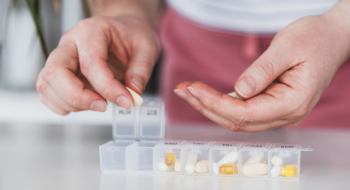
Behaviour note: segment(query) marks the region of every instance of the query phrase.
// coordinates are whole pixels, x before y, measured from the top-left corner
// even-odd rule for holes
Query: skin
[[[300,124],[315,105],[339,68],[348,59],[350,52],[350,0],[343,0],[322,16],[311,16],[300,19],[291,24],[278,33],[267,50],[240,76],[236,83],[234,91],[245,100],[240,100],[219,92],[205,84],[200,82],[191,83],[187,82],[180,83],[173,91],[184,99],[200,112],[215,122],[233,131],[257,132],[281,126],[295,126]],[[62,37],[58,46],[50,55],[45,67],[41,72],[37,83],[37,87],[41,101],[56,113],[63,115],[73,111],[89,110],[106,111],[106,99],[126,108],[131,108],[132,96],[118,80],[123,78],[125,85],[141,95],[152,73],[153,66],[159,55],[160,48],[153,28],[159,3],[155,0],[142,0],[96,1],[90,0],[90,4],[92,15],[98,15],[82,21]],[[124,101],[117,101],[120,96]]]

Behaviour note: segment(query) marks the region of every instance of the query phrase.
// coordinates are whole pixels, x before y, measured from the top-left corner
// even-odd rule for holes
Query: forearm
[[[127,15],[137,17],[149,23],[153,26],[155,25],[158,16],[160,12],[161,6],[161,0],[87,0],[90,10],[92,16],[98,16],[96,15],[104,16],[115,17]]]

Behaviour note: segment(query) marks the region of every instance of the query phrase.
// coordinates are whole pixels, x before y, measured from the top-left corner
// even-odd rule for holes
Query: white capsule
[[[218,162],[217,161],[217,166],[219,167],[224,164],[234,164],[234,161],[235,163],[238,159],[238,155],[239,155],[237,150],[233,150],[230,152],[225,156]]]
[[[264,156],[264,152],[260,151],[259,153],[258,151],[258,154],[251,157],[246,161],[245,165],[258,163],[261,162]]]
[[[283,164],[283,159],[281,157],[277,156],[273,156],[271,159],[271,163],[275,166],[282,166]]]
[[[166,171],[170,171],[174,170],[174,166],[167,166],[164,161],[160,161],[162,162],[159,162],[158,167],[159,171],[165,172]]]
[[[253,176],[266,175],[268,172],[268,165],[263,163],[253,163],[255,164],[250,164],[242,166],[242,174],[246,175],[247,176]]]
[[[213,170],[214,174],[219,174],[219,168],[217,164],[218,163],[213,163],[212,167],[213,165]]]
[[[127,87],[125,88],[129,91],[133,98],[134,102],[134,104],[139,106],[143,104],[143,100],[141,96],[131,89]]]
[[[177,172],[181,172],[181,160],[180,159],[176,159],[176,161],[174,165],[174,171]]]
[[[276,164],[273,168],[272,166],[271,173],[272,178],[273,177],[277,177],[281,175],[281,168],[282,170],[281,166],[277,165]]]
[[[194,152],[190,151],[187,156],[187,158],[185,164],[185,172],[190,174],[195,172],[195,166],[197,162],[198,156],[198,154]]]
[[[195,169],[197,173],[208,173],[209,171],[209,161],[207,160],[202,160],[198,162],[197,161]]]

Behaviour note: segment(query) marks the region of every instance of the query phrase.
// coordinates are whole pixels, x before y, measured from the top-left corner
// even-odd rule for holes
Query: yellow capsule
[[[286,177],[295,177],[293,176],[297,175],[298,170],[297,167],[290,165],[288,165],[284,167],[281,169],[281,174]]]
[[[171,152],[173,153],[167,153],[165,157],[164,161],[167,166],[172,166],[174,165],[176,161],[176,157],[175,153]]]
[[[236,174],[238,171],[238,167],[234,164],[224,164],[222,165],[221,165],[219,169],[222,174],[229,175]]]

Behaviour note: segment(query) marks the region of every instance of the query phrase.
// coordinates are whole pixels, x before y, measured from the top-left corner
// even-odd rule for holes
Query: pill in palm
[[[246,161],[245,165],[257,163],[261,162],[264,156],[264,152],[261,151],[259,152],[255,155],[251,157]]]
[[[234,164],[238,159],[238,152],[237,150],[233,150],[226,155],[218,162],[217,163],[218,167],[219,167],[224,164]]]
[[[198,153],[191,151],[190,151],[187,156],[185,164],[185,172],[190,174],[195,172],[195,166],[197,162],[198,157]]]
[[[139,106],[143,104],[143,100],[141,96],[131,89],[127,87],[125,88],[129,91],[133,98],[134,102],[134,104]]]
[[[293,176],[297,175],[298,170],[297,167],[290,165],[288,165],[284,167],[281,169],[281,174],[286,177],[295,177]]]
[[[282,170],[281,166],[277,165],[276,165],[272,167],[271,172],[271,176],[273,177],[277,177],[281,175],[281,168]]]
[[[283,159],[281,157],[277,156],[273,156],[271,159],[271,163],[275,166],[282,166],[283,164]]]
[[[237,173],[238,171],[238,167],[234,164],[224,164],[220,166],[220,169],[219,169],[222,174],[228,175],[232,175]]]
[[[266,175],[268,172],[268,165],[263,163],[256,163],[252,164],[249,164],[242,166],[242,170],[241,170],[244,175],[249,176],[253,176]]]
[[[176,160],[176,154],[173,152],[169,153],[167,153],[165,157],[164,161],[167,166],[173,166],[175,164]]]

